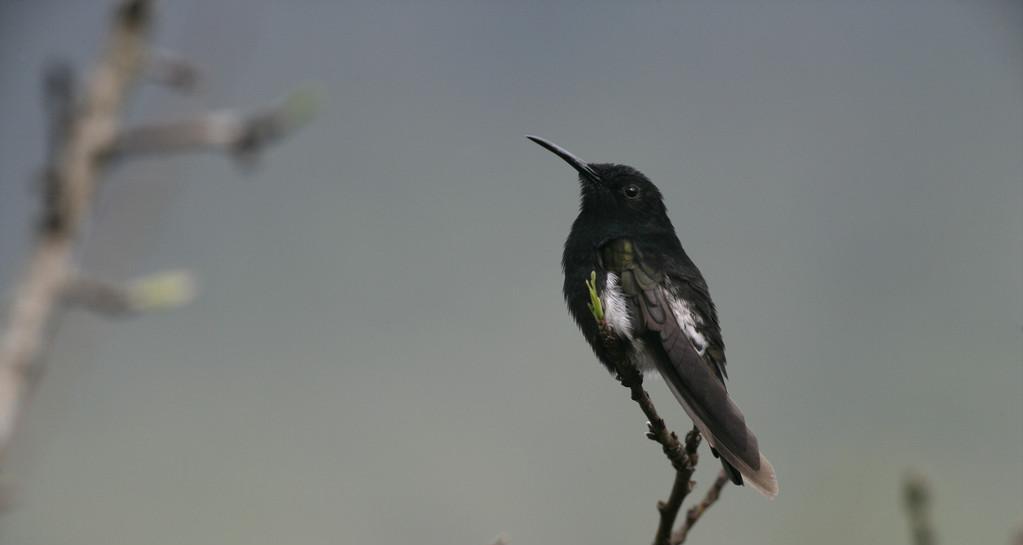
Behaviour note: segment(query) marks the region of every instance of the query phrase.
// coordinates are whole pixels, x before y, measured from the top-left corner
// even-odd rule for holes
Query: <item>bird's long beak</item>
[[[527,134],[527,138],[561,158],[579,172],[582,177],[591,183],[598,185],[601,183],[600,177],[595,170],[586,163],[575,156],[563,148],[545,139]]]

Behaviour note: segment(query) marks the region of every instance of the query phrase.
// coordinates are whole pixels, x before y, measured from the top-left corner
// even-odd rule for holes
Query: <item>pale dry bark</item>
[[[5,332],[0,343],[0,455],[6,451],[23,407],[32,367],[44,339],[50,319],[72,274],[72,253],[84,218],[89,214],[103,155],[115,139],[119,124],[119,116],[126,94],[135,81],[146,51],[146,40],[152,17],[150,3],[142,0],[123,2],[117,10],[103,55],[91,75],[83,101],[73,109],[62,144],[53,150],[53,164],[49,165],[46,191],[49,202],[44,205],[44,219],[40,221],[32,254],[15,291]]]
[[[122,0],[114,12],[107,41],[97,65],[91,70],[82,97],[76,96],[73,72],[67,65],[58,65],[47,74],[44,96],[50,119],[50,151],[43,178],[42,204],[30,256],[15,289],[0,343],[0,460],[7,451],[31,386],[34,366],[55,312],[67,301],[107,314],[124,315],[167,304],[167,278],[153,282],[157,293],[140,293],[137,285],[126,291],[110,284],[82,279],[76,272],[74,256],[82,226],[90,214],[96,189],[105,168],[111,161],[145,153],[166,153],[211,148],[247,160],[311,117],[314,98],[307,93],[295,93],[280,105],[247,115],[231,110],[210,113],[188,121],[122,129],[121,112],[132,87],[143,77],[180,89],[194,88],[197,72],[182,60],[170,54],[150,51],[148,37],[153,21],[153,6],[150,0]]]

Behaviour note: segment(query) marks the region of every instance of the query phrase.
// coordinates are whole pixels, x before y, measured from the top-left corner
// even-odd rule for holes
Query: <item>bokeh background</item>
[[[1019,1],[761,2],[304,2],[179,0],[161,3],[157,43],[194,59],[205,71],[200,94],[185,96],[145,85],[131,105],[130,120],[165,119],[231,105],[258,106],[308,82],[319,82],[326,105],[312,124],[272,150],[248,176],[221,155],[147,159],[120,166],[105,182],[80,260],[93,275],[122,280],[162,269],[188,267],[200,276],[202,296],[186,309],[114,323],[79,311],[64,315],[46,358],[45,373],[2,479],[15,504],[0,520],[0,542],[8,544],[488,544],[502,531],[516,544],[648,543],[673,475],[626,392],[599,367],[562,306],[559,262],[562,243],[578,206],[574,172],[521,135],[542,134],[589,160],[636,165],[661,186],[682,241],[708,278],[721,315],[732,375],[730,387],[779,472],[782,495],[770,503],[748,489],[730,489],[690,536],[692,544],[908,543],[899,482],[910,468],[931,477],[937,529],[945,543],[1006,543],[1023,523],[1023,9]],[[111,2],[6,0],[0,6],[0,277],[6,298],[26,254],[36,202],[31,183],[45,155],[39,76],[47,60],[65,58],[87,67],[101,43]],[[689,429],[662,384],[649,386],[673,428]],[[697,478],[705,486],[718,468],[705,457]]]

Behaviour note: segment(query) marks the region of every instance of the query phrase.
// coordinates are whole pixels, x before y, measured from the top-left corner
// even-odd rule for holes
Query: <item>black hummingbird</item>
[[[614,373],[613,357],[600,338],[600,327],[589,307],[590,295],[587,282],[595,272],[593,284],[602,304],[606,327],[619,337],[625,353],[640,371],[658,371],[723,465],[732,482],[740,486],[745,481],[769,498],[777,495],[778,487],[773,467],[760,452],[757,439],[746,425],[745,418],[726,392],[726,361],[716,310],[702,274],[683,249],[668,215],[660,191],[643,173],[626,165],[585,163],[562,148],[537,136],[526,137],[552,152],[578,171],[581,185],[580,211],[572,226],[563,252],[564,291],[567,307],[601,362]]]

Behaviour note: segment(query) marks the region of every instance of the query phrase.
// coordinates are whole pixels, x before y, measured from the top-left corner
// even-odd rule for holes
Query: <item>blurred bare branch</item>
[[[208,113],[193,119],[173,122],[159,123],[124,129],[117,137],[109,154],[115,158],[151,154],[161,154],[207,150],[230,153],[240,160],[249,160],[271,144],[277,141],[309,120],[317,108],[317,98],[311,90],[300,90],[292,94],[278,106],[248,114],[234,110],[225,110]]]
[[[47,158],[38,181],[42,199],[42,208],[38,221],[38,228],[45,230],[58,229],[61,220],[60,205],[60,193],[61,187],[60,178],[57,168],[60,163],[59,156],[63,150],[74,118],[76,84],[74,70],[71,65],[63,61],[57,61],[47,67],[43,79],[43,106],[47,116]]]
[[[213,147],[238,155],[253,154],[287,134],[313,114],[307,95],[298,95],[277,108],[246,117],[229,112],[204,119],[204,123],[178,125],[176,130],[146,128],[120,131],[120,113],[130,90],[144,73],[157,74],[175,84],[194,83],[194,71],[181,61],[149,50],[147,40],[154,16],[150,0],[121,0],[115,12],[103,54],[89,76],[81,99],[77,98],[74,72],[68,64],[54,64],[44,75],[43,97],[49,123],[49,148],[42,178],[42,202],[32,253],[17,285],[0,344],[0,458],[6,452],[25,402],[34,364],[46,336],[54,312],[63,303],[75,304],[112,315],[124,315],[152,309],[165,308],[186,302],[194,292],[191,276],[181,272],[158,275],[121,287],[81,279],[76,275],[73,257],[83,223],[90,213],[95,189],[112,153],[128,151],[168,152],[180,148]],[[162,139],[181,132],[198,138],[173,140],[171,147]]]
[[[936,544],[935,535],[930,516],[930,509],[931,495],[927,481],[921,475],[911,474],[904,480],[903,493],[903,500],[910,523],[913,545],[932,545]]]
[[[170,51],[162,50],[151,50],[146,60],[145,74],[148,79],[176,90],[187,93],[195,91],[201,79],[199,69],[183,57]]]
[[[51,111],[51,125],[64,134],[52,137],[51,164],[47,167],[45,199],[32,256],[16,290],[6,329],[0,344],[0,453],[6,450],[18,419],[33,361],[43,341],[43,336],[55,305],[60,298],[72,266],[72,251],[82,220],[89,212],[97,176],[97,159],[110,144],[124,97],[134,80],[145,49],[145,41],[151,22],[151,6],[145,0],[123,1],[115,16],[105,52],[91,76],[83,105],[71,115],[68,71],[51,72],[47,79],[46,102]]]
[[[68,283],[63,295],[63,302],[69,306],[80,307],[111,317],[119,317],[133,313],[129,294],[122,288],[105,282],[82,279],[78,279]]]
[[[902,487],[903,503],[909,520],[912,540],[913,545],[935,545],[938,541],[931,517],[931,507],[933,495],[928,482],[924,476],[917,473],[910,473],[904,478]],[[1009,539],[1009,545],[1023,545],[1023,527]]]
[[[57,155],[64,144],[74,114],[75,104],[76,79],[73,67],[65,61],[56,61],[46,68],[43,79],[43,107],[46,112],[49,124],[48,128],[49,144],[47,157],[49,165],[56,163]]]
[[[81,307],[111,317],[125,317],[148,311],[173,308],[188,303],[195,295],[195,281],[191,273],[184,271],[168,271],[139,279],[125,286],[121,286],[101,281],[79,278],[69,282],[64,292],[64,303],[72,306]]]

